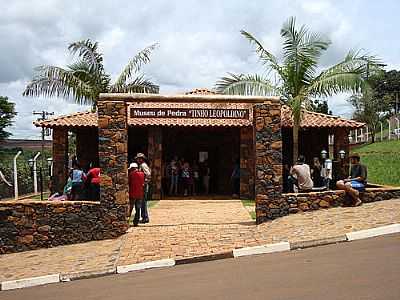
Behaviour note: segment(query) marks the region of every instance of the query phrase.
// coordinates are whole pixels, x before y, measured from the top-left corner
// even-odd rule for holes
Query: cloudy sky
[[[279,56],[281,43],[279,31],[283,22],[290,16],[296,16],[298,23],[306,23],[312,30],[322,32],[331,39],[332,45],[321,60],[322,68],[338,62],[350,48],[366,49],[369,53],[379,55],[387,65],[387,69],[400,69],[400,41],[398,37],[400,1],[396,0],[369,1],[365,0],[291,0],[226,0],[170,1],[154,0],[97,1],[17,0],[0,0],[1,13],[0,22],[0,95],[7,96],[15,103],[18,115],[11,130],[15,138],[39,138],[40,132],[32,126],[32,111],[45,109],[57,115],[86,110],[84,106],[68,103],[61,99],[46,99],[24,98],[21,94],[26,84],[32,77],[34,67],[45,64],[63,66],[72,61],[66,49],[70,42],[89,38],[99,42],[101,51],[104,55],[106,70],[115,78],[128,60],[141,49],[157,41],[161,45],[153,54],[151,63],[144,68],[144,73],[161,87],[160,92],[169,94],[201,87],[212,88],[216,81],[227,72],[248,73],[263,72],[248,42],[238,33],[242,29],[249,31],[262,41],[265,47]],[[346,95],[340,95],[328,100],[333,113],[347,117],[351,115],[351,109],[346,102]]]

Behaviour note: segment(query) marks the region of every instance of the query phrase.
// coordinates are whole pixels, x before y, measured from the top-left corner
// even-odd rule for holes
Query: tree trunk
[[[292,164],[294,165],[298,158],[298,154],[299,144],[298,140],[299,134],[299,125],[294,122],[293,125],[293,160]]]

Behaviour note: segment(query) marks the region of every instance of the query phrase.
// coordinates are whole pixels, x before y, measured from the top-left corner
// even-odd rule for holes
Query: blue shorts
[[[365,186],[364,183],[360,182],[356,180],[351,180],[351,186],[352,188],[357,190],[358,191],[363,192],[365,190]]]

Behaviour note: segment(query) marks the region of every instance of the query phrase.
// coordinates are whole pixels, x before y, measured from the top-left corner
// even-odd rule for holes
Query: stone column
[[[124,101],[105,101],[100,99],[98,102],[98,124],[99,146],[99,160],[101,171],[101,188],[100,199],[103,212],[104,239],[117,236],[125,232],[128,227],[126,219],[128,215],[128,187],[127,156],[127,141],[128,139],[126,106]]]
[[[333,149],[334,153],[334,160],[338,162],[337,179],[342,179],[347,177],[349,172],[349,152],[350,150],[348,134],[349,136],[349,130],[345,128],[335,128],[334,135],[334,145]],[[346,156],[344,160],[340,159],[339,154],[339,150],[344,150],[346,152]]]
[[[162,185],[162,127],[150,127],[148,133],[148,157],[150,161],[150,166],[152,173],[152,199],[157,200],[161,199]]]
[[[281,125],[281,109],[279,99],[275,100],[269,100],[261,104],[256,104],[254,108],[254,118],[256,131],[255,135],[256,141],[256,176],[255,180],[256,198],[256,220],[257,224],[289,214],[289,207],[282,195],[282,148]]]
[[[254,134],[253,127],[241,127],[240,130],[240,198],[247,199],[254,199],[254,183],[255,163],[254,140]]]
[[[51,192],[62,192],[65,185],[68,174],[68,130],[64,128],[60,127],[54,128],[52,133],[53,137],[52,149],[53,161],[53,174],[51,186]]]

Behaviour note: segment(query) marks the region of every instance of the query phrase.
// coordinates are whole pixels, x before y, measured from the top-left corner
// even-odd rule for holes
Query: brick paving
[[[287,216],[270,222],[255,226],[246,209],[237,200],[203,201],[182,200],[160,201],[156,206],[150,209],[151,223],[137,228],[131,228],[127,234],[115,240],[98,241],[49,249],[45,249],[0,256],[0,281],[56,273],[68,273],[112,268],[118,265],[122,265],[165,258],[180,258],[225,252],[236,248],[252,246],[281,241],[294,241],[316,239],[341,235],[348,232],[376,227],[400,222],[400,199],[365,204],[356,208],[333,208]]]

